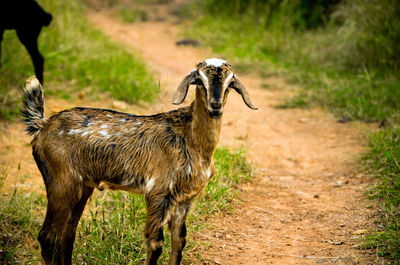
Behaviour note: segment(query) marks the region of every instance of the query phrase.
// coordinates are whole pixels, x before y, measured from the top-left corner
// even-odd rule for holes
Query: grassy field
[[[78,264],[139,264],[145,258],[144,245],[142,231],[145,220],[145,204],[143,196],[125,192],[96,191],[88,203],[89,206],[78,226],[74,252],[73,261]],[[0,191],[4,203],[0,203],[0,264],[37,264],[40,260],[40,249],[36,239],[45,214],[46,199],[32,192],[14,190],[13,194],[4,196],[0,185]],[[249,179],[251,175],[251,169],[242,152],[233,153],[223,148],[216,150],[215,159],[216,174],[206,187],[204,195],[199,199],[189,214],[188,223],[188,230],[189,238],[188,245],[185,249],[184,260],[196,254],[196,243],[190,240],[191,232],[200,231],[202,227],[206,225],[205,219],[207,215],[230,210],[230,203],[237,191],[234,189],[235,185]],[[169,255],[169,235],[165,230],[166,244],[161,260],[164,265]]]
[[[367,122],[379,122],[384,125],[380,131],[369,136],[369,150],[365,155],[362,163],[367,174],[376,179],[376,185],[367,193],[379,203],[383,213],[378,223],[379,230],[371,233],[366,239],[364,247],[375,248],[378,254],[389,258],[396,262],[400,262],[400,219],[399,122],[398,115],[400,107],[400,33],[400,4],[394,0],[375,0],[367,1],[357,0],[335,1],[279,1],[206,0],[195,1],[181,11],[190,26],[186,29],[186,36],[198,39],[217,53],[227,58],[242,71],[258,71],[261,77],[281,76],[291,83],[301,84],[296,96],[286,100],[277,106],[283,108],[320,106],[333,113],[342,121],[361,120]]]
[[[130,53],[126,47],[113,43],[99,31],[89,24],[85,17],[85,5],[78,0],[64,1],[40,0],[39,2],[45,10],[53,15],[53,20],[49,27],[43,27],[39,40],[39,49],[45,59],[45,70],[44,74],[46,95],[54,95],[68,99],[83,88],[90,95],[95,95],[99,92],[108,92],[113,98],[133,103],[140,100],[151,101],[158,90],[157,84],[146,68],[143,61]],[[12,119],[16,113],[21,96],[21,89],[27,77],[34,74],[32,62],[24,47],[19,43],[15,31],[6,31],[2,45],[2,67],[0,71],[0,118]]]

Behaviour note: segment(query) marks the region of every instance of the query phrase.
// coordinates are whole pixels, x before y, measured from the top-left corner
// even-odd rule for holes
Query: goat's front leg
[[[170,195],[162,196],[158,193],[157,196],[146,196],[147,214],[144,234],[146,242],[147,250],[147,256],[144,265],[156,265],[158,259],[162,252],[162,247],[164,243],[163,225],[166,220],[168,216],[168,213],[171,207],[171,200]]]
[[[178,206],[175,211],[172,215],[169,223],[169,227],[171,234],[171,252],[169,261],[169,265],[179,265],[181,261],[182,257],[182,251],[186,244],[186,227],[185,223],[186,217],[190,207],[190,202],[187,202]]]

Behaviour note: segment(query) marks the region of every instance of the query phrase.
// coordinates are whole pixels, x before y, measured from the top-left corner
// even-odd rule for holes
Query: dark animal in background
[[[173,104],[181,104],[186,97],[190,85],[196,85],[196,95],[194,100],[189,106],[168,112],[147,116],[138,116],[104,109],[84,108],[74,108],[57,113],[46,120],[43,109],[44,103],[42,87],[35,78],[28,79],[25,91],[23,114],[27,128],[27,132],[35,137],[32,139],[33,155],[45,182],[48,202],[46,217],[38,238],[42,249],[42,254],[45,264],[70,264],[77,225],[87,201],[95,188],[101,189],[105,187],[144,194],[147,208],[147,214],[144,235],[146,240],[147,254],[145,265],[156,265],[161,252],[164,239],[163,227],[168,224],[171,234],[171,251],[169,265],[179,265],[182,257],[182,251],[186,242],[186,231],[185,220],[193,200],[203,189],[214,173],[213,157],[219,138],[222,122],[222,113],[230,91],[235,90],[241,95],[246,105],[252,109],[257,109],[251,101],[247,90],[234,73],[232,68],[226,61],[213,58],[200,63],[184,78],[173,94]]]
[[[37,42],[39,35],[43,26],[47,26],[51,23],[52,15],[44,11],[39,4],[32,0],[0,0],[0,60],[1,58],[1,44],[3,37],[4,30],[10,30],[15,29],[20,42],[25,46],[32,60],[34,66],[36,78],[43,84],[44,57],[39,53]],[[1,67],[1,60],[0,65]]]

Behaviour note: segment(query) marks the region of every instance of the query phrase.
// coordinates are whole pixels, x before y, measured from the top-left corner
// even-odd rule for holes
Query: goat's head
[[[181,104],[184,100],[187,94],[189,85],[196,84],[202,98],[205,103],[207,111],[212,118],[219,118],[222,114],[224,106],[226,102],[228,94],[232,88],[239,93],[248,107],[255,110],[257,109],[253,103],[252,103],[246,88],[240,81],[233,72],[233,68],[225,61],[220,59],[212,58],[198,64],[195,69],[190,72],[182,81],[173,94],[173,104]]]

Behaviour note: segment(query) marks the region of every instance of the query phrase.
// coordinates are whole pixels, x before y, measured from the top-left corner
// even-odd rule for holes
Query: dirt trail
[[[370,214],[362,194],[364,187],[364,177],[356,174],[357,160],[363,150],[365,125],[354,123],[343,124],[336,122],[334,118],[319,110],[281,110],[273,107],[288,91],[287,83],[277,77],[266,80],[274,90],[265,90],[260,87],[261,80],[251,75],[240,76],[248,88],[255,104],[260,108],[257,112],[249,110],[235,93],[231,94],[224,112],[221,144],[234,149],[242,147],[247,151],[250,161],[254,164],[256,175],[252,182],[241,186],[241,192],[235,205],[235,213],[209,218],[208,222],[212,228],[194,236],[196,240],[206,242],[209,247],[201,250],[201,264],[363,264],[372,262],[371,257],[359,250],[356,245],[366,228]],[[129,25],[123,24],[111,17],[101,13],[91,13],[89,17],[91,22],[116,41],[127,44],[143,57],[155,72],[160,81],[162,92],[160,102],[151,110],[164,111],[175,108],[171,104],[171,95],[173,90],[187,72],[191,71],[196,63],[213,56],[209,50],[177,46],[175,44],[180,27],[167,22],[146,22]]]
[[[240,186],[241,192],[234,203],[235,213],[208,218],[210,229],[205,229],[199,234],[191,233],[190,239],[203,242],[193,264],[367,264],[375,262],[369,253],[360,251],[356,246],[368,225],[371,213],[363,196],[365,177],[357,173],[357,161],[364,147],[363,133],[368,129],[365,125],[357,123],[337,123],[333,117],[319,110],[283,110],[272,107],[290,91],[290,87],[281,79],[274,77],[264,80],[252,75],[240,75],[241,79],[246,85],[255,104],[259,107],[258,111],[249,110],[238,95],[232,92],[224,112],[221,144],[232,149],[244,148],[255,170],[255,177],[251,182]],[[114,40],[124,43],[142,55],[160,81],[161,92],[159,99],[151,106],[129,106],[104,98],[99,103],[86,98],[71,102],[46,98],[46,112],[49,114],[71,106],[93,106],[111,108],[139,114],[148,114],[177,108],[171,104],[171,93],[187,72],[193,69],[196,63],[213,56],[209,49],[175,46],[180,27],[167,22],[147,22],[132,24],[123,24],[114,18],[103,13],[89,13],[90,21]],[[42,180],[32,158],[29,143],[31,138],[24,134],[22,124],[17,123],[0,128],[0,144],[5,147],[0,153],[0,166],[9,173],[4,186],[14,186],[43,191]],[[261,89],[261,82],[268,83],[273,90]],[[191,91],[184,105],[194,98]]]

